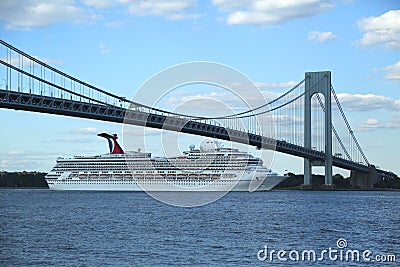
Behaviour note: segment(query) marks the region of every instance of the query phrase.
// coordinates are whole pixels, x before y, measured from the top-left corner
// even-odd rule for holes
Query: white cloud
[[[91,127],[88,127],[84,128],[80,128],[76,130],[76,133],[81,134],[93,134],[98,132],[99,130],[97,128]]]
[[[371,118],[369,119],[363,123],[362,124],[361,128],[368,129],[372,128],[376,128],[380,127],[380,123],[377,119]]]
[[[24,152],[20,150],[11,150],[10,153],[12,155],[16,155],[21,154]]]
[[[111,52],[111,50],[104,44],[100,44],[99,47],[101,53],[104,54]]]
[[[88,6],[91,6],[97,8],[102,9],[110,7],[114,5],[113,1],[109,0],[81,0],[81,2]]]
[[[128,6],[129,12],[132,14],[143,16],[158,16],[163,17],[170,20],[175,20],[196,19],[202,16],[202,14],[196,12],[197,4],[197,0],[187,0],[189,1],[181,0],[156,0],[152,1],[148,0],[139,1],[131,0],[121,0],[118,2],[127,6]]]
[[[383,122],[376,120],[378,119],[370,118],[364,122],[360,125],[360,129],[363,130],[383,129],[395,129],[400,128],[400,118],[399,116],[391,118],[389,121]]]
[[[46,152],[40,151],[41,152],[35,151],[9,151],[7,152],[0,153],[0,169],[10,171],[20,171],[24,170],[31,171],[47,171],[51,168],[50,165],[54,164],[54,160],[58,155],[53,151],[44,151]],[[38,166],[47,166],[41,169],[38,169]]]
[[[69,130],[64,131],[61,133],[74,134],[90,134],[90,135],[99,133],[100,131],[99,129],[92,127],[84,127],[86,128],[81,128]]]
[[[262,116],[259,121],[276,123],[282,126],[286,126],[290,125],[291,126],[295,123],[303,123],[304,121],[304,119],[296,116],[286,115],[288,114],[282,115],[267,115],[269,114]]]
[[[139,1],[135,0],[81,0],[82,4],[78,4],[78,2],[73,0],[55,0],[51,1],[37,0],[4,0],[0,2],[0,20],[5,22],[5,29],[17,29],[28,30],[33,27],[43,27],[63,22],[74,22],[93,21],[103,17],[97,13],[111,8],[120,7],[127,8],[129,13],[140,16],[149,16],[162,17],[169,20],[178,20],[197,19],[205,15],[197,11],[197,0],[156,0],[152,1],[148,0]],[[277,24],[289,20],[305,17],[313,16],[333,8],[334,4],[332,0],[284,0],[280,1],[270,0],[230,1],[232,0],[214,0],[213,4],[219,8],[222,12],[227,14],[224,20],[229,24],[253,24],[264,25]],[[121,24],[117,22],[108,22],[107,26],[114,27]]]
[[[63,61],[55,59],[46,58],[42,58],[34,57],[37,59],[47,64],[52,65],[62,66],[64,64]]]
[[[196,19],[204,15],[197,11],[197,0],[154,0],[156,1],[144,0],[140,1],[134,0],[81,0],[82,4],[74,0],[55,0],[51,1],[39,0],[2,0],[0,3],[0,21],[4,21],[4,28],[11,30],[28,30],[33,27],[44,27],[63,22],[84,22],[86,21],[90,23],[104,17],[102,14],[112,8],[121,7],[128,10],[128,12],[134,15],[145,16],[156,16],[165,18],[171,20],[177,20]],[[105,25],[112,27],[121,26],[121,22],[110,22]]]
[[[131,125],[125,125],[124,129],[123,130],[124,139],[128,139],[133,136],[134,137],[140,137],[154,135],[162,135],[160,134],[164,131],[163,130],[154,128],[143,127],[139,127]]]
[[[16,55],[12,55],[11,57],[4,57],[0,58],[1,60],[5,61],[5,62],[17,67],[30,67],[30,65],[31,61],[25,58],[22,59],[22,58]],[[50,65],[54,65],[61,66],[63,65],[63,61],[55,59],[45,58],[41,58],[36,56],[32,56],[36,59]],[[35,67],[36,65],[36,67],[40,66],[36,64],[32,65]]]
[[[42,141],[42,143],[46,144],[51,143],[60,143],[64,144],[68,143],[70,144],[74,143],[79,144],[86,144],[94,142],[94,139],[90,138],[74,137],[65,137],[67,138],[54,139],[50,139]]]
[[[389,128],[400,128],[400,116],[396,116],[398,117],[394,117],[385,125]]]
[[[367,18],[361,19],[358,23],[358,27],[365,33],[360,41],[360,45],[368,46],[382,44],[387,47],[400,49],[400,10],[391,10],[377,17],[372,16]]]
[[[393,80],[399,82],[400,82],[400,61],[398,61],[392,65],[387,66],[381,69],[385,74],[384,78],[388,80]]]
[[[227,12],[228,14],[225,22],[230,25],[250,24],[261,25],[269,25],[278,24],[289,20],[313,16],[328,10],[334,7],[333,1],[327,0],[300,0],[296,1],[290,0],[283,0],[279,1],[273,0],[262,0],[239,1],[225,0],[213,0],[213,4],[218,7],[223,12]]]
[[[172,107],[173,109],[177,109],[175,112],[181,113],[190,112],[190,115],[203,116],[208,116],[205,112],[210,111],[226,112],[227,110],[230,114],[234,113],[230,110],[238,109],[239,106],[243,107],[243,103],[232,93],[228,92],[220,92],[198,93],[190,93],[186,91],[180,91],[172,94],[163,104],[168,107]]]
[[[32,27],[45,27],[56,23],[70,21],[81,21],[85,16],[85,11],[74,2],[76,1],[68,0],[55,0],[51,1],[35,0],[22,0],[18,1],[12,0],[2,0],[0,3],[0,20],[6,21],[5,29],[21,29],[26,30]]]
[[[341,93],[337,94],[340,104],[343,106],[344,110],[351,111],[367,111],[379,109],[385,109],[393,111],[400,111],[400,101],[386,96],[382,96],[373,94],[353,94]]]
[[[200,90],[196,91],[190,90],[181,90],[172,92],[168,97],[162,100],[159,104],[163,105],[168,108],[173,108],[184,109],[189,112],[198,111],[216,111],[232,113],[249,109],[249,106],[258,107],[282,95],[281,90],[286,91],[294,87],[298,83],[290,81],[291,82],[269,83],[256,83],[260,91],[252,84],[233,83],[228,86],[228,89],[224,89],[205,92]],[[274,93],[267,90],[276,90]],[[203,113],[198,116],[205,116]]]
[[[332,40],[337,38],[336,35],[331,32],[326,32],[312,31],[308,36],[308,40],[314,42],[318,42],[322,43],[328,41],[328,40]]]
[[[293,81],[290,81],[286,82],[282,82],[268,83],[256,82],[255,84],[262,90],[287,90],[293,88],[296,84],[297,86],[297,82]]]

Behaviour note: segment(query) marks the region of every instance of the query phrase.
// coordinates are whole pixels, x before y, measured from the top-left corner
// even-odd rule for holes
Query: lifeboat
[[[114,179],[121,179],[122,178],[122,174],[120,173],[114,173],[113,175]]]
[[[218,178],[222,175],[218,174],[213,174],[212,177],[212,179],[220,179]]]
[[[176,177],[176,175],[174,174],[167,174],[166,177],[168,179],[175,179]]]
[[[143,179],[144,178],[144,174],[134,174],[134,177],[137,179]]]

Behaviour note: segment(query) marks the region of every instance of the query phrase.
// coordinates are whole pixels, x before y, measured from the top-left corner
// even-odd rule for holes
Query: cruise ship
[[[264,166],[262,159],[253,156],[237,149],[223,147],[219,142],[207,139],[202,142],[197,149],[193,144],[182,155],[174,157],[152,157],[151,153],[143,152],[139,149],[133,152],[124,151],[118,143],[116,134],[101,133],[97,135],[107,139],[110,153],[93,156],[75,156],[71,158],[58,158],[54,167],[45,177],[50,189],[57,190],[93,190],[116,191],[251,191],[268,191],[288,177],[279,174]]]

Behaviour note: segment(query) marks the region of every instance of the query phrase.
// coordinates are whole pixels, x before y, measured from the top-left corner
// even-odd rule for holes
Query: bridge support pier
[[[311,142],[312,138],[311,127],[311,117],[312,105],[311,100],[313,95],[320,93],[324,96],[325,114],[324,124],[325,146],[325,159],[323,163],[304,158],[304,186],[312,186],[312,166],[325,166],[325,185],[330,186],[333,184],[332,171],[332,163],[333,159],[332,154],[332,125],[331,102],[331,72],[327,71],[323,72],[307,72],[305,75],[305,93],[304,138],[304,146],[309,149],[311,149]]]
[[[381,182],[382,178],[381,176],[374,165],[370,165],[370,171],[368,172],[359,172],[351,171],[350,180],[351,185],[355,188],[362,188],[364,189],[373,188],[375,183]]]

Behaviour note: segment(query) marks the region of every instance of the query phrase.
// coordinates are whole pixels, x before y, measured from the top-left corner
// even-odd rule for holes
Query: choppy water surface
[[[339,254],[352,250],[373,252],[368,258],[375,261],[375,255],[395,255],[398,263],[383,263],[388,266],[398,266],[400,261],[400,192],[364,192],[276,191],[251,193],[233,192],[208,205],[195,208],[183,208],[170,206],[157,201],[142,192],[68,192],[44,190],[0,190],[0,266],[101,266],[105,265],[122,266],[185,266],[203,266],[294,265],[310,265],[313,258],[301,260],[303,250],[315,250],[317,265],[366,266],[383,266],[382,262],[345,261],[345,257]],[[330,257],[326,253],[322,261],[318,262],[322,250],[337,249]],[[283,261],[277,258],[277,253],[272,253],[273,259],[269,257],[272,250],[285,250],[281,254]],[[300,254],[297,262],[294,250]],[[268,255],[265,259],[265,245]]]

